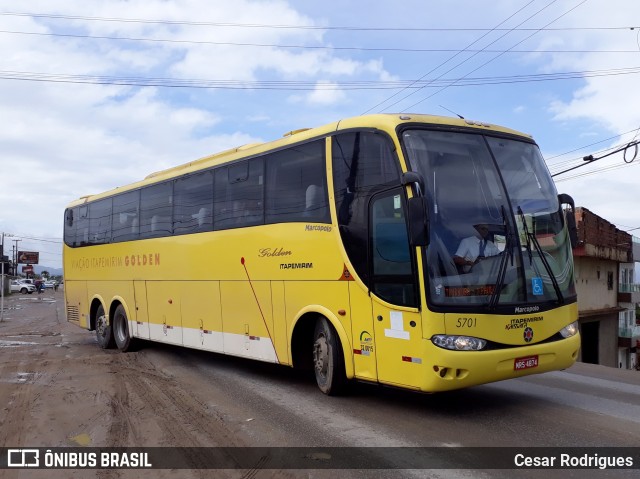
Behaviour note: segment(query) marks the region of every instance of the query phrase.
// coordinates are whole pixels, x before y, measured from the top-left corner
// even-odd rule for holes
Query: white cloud
[[[411,28],[435,27],[493,27],[520,7],[510,1],[445,3],[426,6],[422,0],[408,0],[389,9],[387,4],[347,2],[334,9],[312,2],[239,0],[235,2],[195,0],[114,0],[103,2],[31,0],[27,11],[71,16],[179,21],[190,23],[129,22],[0,15],[1,31],[81,35],[72,37],[1,33],[0,39],[1,70],[56,75],[62,83],[0,79],[0,109],[2,116],[0,170],[12,172],[0,191],[0,203],[5,205],[19,198],[28,207],[20,209],[4,208],[0,221],[0,231],[40,237],[62,237],[62,211],[68,202],[82,195],[102,191],[140,179],[149,173],[235,146],[277,137],[284,131],[321,124],[357,114],[393,95],[397,90],[337,90],[325,88],[353,81],[416,80],[448,57],[444,54],[401,52],[402,48],[463,47],[483,33],[474,32],[419,32]],[[535,137],[562,138],[560,150],[580,145],[581,136],[625,132],[640,125],[640,95],[636,95],[638,75],[587,78],[572,90],[562,82],[543,82],[510,86],[451,88],[419,106],[428,112],[443,104],[457,110],[486,112],[478,117],[507,118],[504,124],[535,133]],[[538,53],[534,55],[505,55],[473,76],[623,68],[637,64],[637,54],[554,54]],[[640,217],[631,209],[620,206],[640,200],[632,186],[635,168],[604,173],[605,183],[593,177],[558,184],[592,211],[612,213],[611,220],[640,226]],[[597,30],[543,31],[526,43],[529,47],[587,50],[637,48],[637,32]],[[587,2],[553,26],[618,26],[640,17],[640,3],[612,0],[605,2]],[[68,83],[70,75],[130,78],[171,78],[230,81],[245,89],[162,88]],[[193,23],[407,27],[393,32],[197,25]],[[398,48],[394,50],[301,49],[270,46],[243,46],[239,44]],[[312,90],[280,91],[265,82],[303,82]],[[95,40],[85,36],[144,38],[170,41]],[[556,4],[546,11],[547,21],[571,7]],[[605,187],[628,193],[627,201],[602,191]],[[1,11],[16,11],[15,1],[0,0]],[[446,76],[462,76],[473,68],[465,64]],[[407,101],[414,103],[435,90],[427,88]],[[537,17],[525,26],[541,26],[545,21]],[[475,65],[487,60],[489,55],[475,57]],[[255,81],[264,82],[263,89],[256,88]],[[614,205],[600,209],[592,204]],[[48,245],[35,243],[34,249]]]
[[[314,91],[307,96],[306,101],[310,104],[318,104],[329,105],[338,103],[344,101],[346,96],[344,92],[333,88],[339,86],[335,83],[329,82],[318,82]]]

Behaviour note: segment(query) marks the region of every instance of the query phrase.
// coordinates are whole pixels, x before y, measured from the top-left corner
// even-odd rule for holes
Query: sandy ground
[[[225,399],[224,395],[212,399],[211,391],[197,374],[172,374],[171,364],[155,364],[154,356],[143,351],[123,354],[115,350],[104,351],[97,347],[94,334],[67,322],[64,313],[64,296],[62,291],[47,290],[43,294],[20,295],[14,294],[5,298],[4,320],[0,324],[0,447],[65,447],[74,446],[107,447],[112,446],[127,447],[180,446],[187,447],[240,446],[249,445],[243,432],[244,417],[230,415],[234,405],[226,404],[224,414],[212,404]],[[290,473],[276,474],[265,471],[214,471],[180,471],[176,474],[166,470],[145,471],[79,470],[35,471],[0,470],[0,477],[214,477],[293,477]]]

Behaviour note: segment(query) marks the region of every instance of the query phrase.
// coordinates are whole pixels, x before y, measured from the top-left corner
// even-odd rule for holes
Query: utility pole
[[[0,292],[1,296],[0,305],[0,322],[4,322],[4,303],[5,291],[4,278],[5,280],[4,271],[4,262],[0,256],[1,267],[0,265],[1,272],[0,270]],[[2,236],[2,255],[4,255],[5,235],[3,231]]]
[[[14,272],[14,276],[18,277],[18,243],[23,240],[19,239],[13,239],[15,240],[11,240],[16,244],[14,244],[15,250],[14,269],[13,274]]]

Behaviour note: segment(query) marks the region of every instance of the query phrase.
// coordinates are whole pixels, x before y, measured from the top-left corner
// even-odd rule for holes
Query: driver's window
[[[404,195],[402,189],[395,189],[388,192],[382,193],[374,197],[371,203],[371,252],[373,275],[373,292],[382,299],[394,304],[408,306],[415,306],[417,302],[415,290],[415,276],[413,270],[404,209]]]

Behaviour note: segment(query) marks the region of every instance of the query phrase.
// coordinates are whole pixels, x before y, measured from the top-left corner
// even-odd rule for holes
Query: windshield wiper
[[[549,264],[535,235],[529,231],[524,214],[520,206],[518,206],[518,213],[520,216],[523,224],[523,228],[526,238],[527,248],[530,259],[530,264],[533,265],[533,258],[530,245],[533,244],[540,259],[552,282],[559,304],[564,304],[564,299],[557,280]]]
[[[529,232],[528,227],[524,213],[520,206],[518,206],[518,213],[520,217],[525,235],[526,241],[525,247],[528,253],[530,263],[531,266],[533,262],[533,256],[531,248],[531,238]]]
[[[500,291],[503,287],[506,273],[508,259],[511,258],[511,266],[513,266],[513,236],[510,224],[507,219],[507,216],[505,210],[504,205],[501,205],[501,212],[503,221],[503,225],[505,233],[505,250],[500,263],[497,280],[495,284],[495,288],[491,296],[489,303],[489,310],[493,310],[498,304],[500,295]]]

